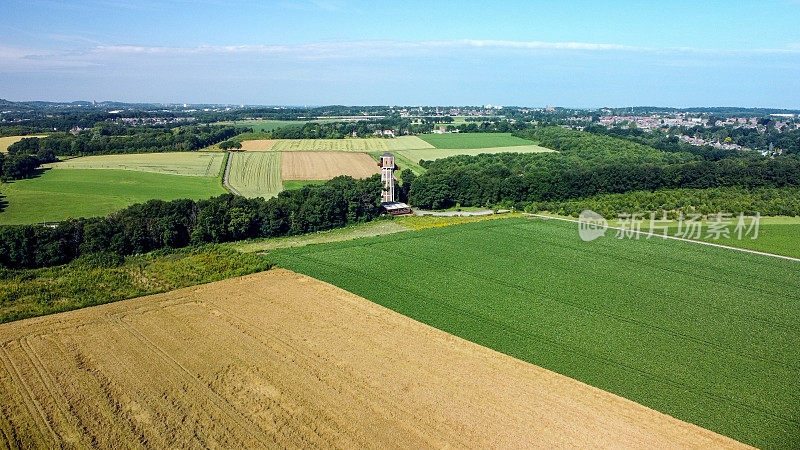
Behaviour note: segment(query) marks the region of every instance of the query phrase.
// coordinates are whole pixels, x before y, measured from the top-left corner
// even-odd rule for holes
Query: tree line
[[[144,253],[163,248],[177,248],[198,244],[223,242],[251,238],[293,235],[335,228],[358,222],[369,221],[380,214],[379,198],[382,186],[378,175],[361,181],[342,176],[320,185],[282,192],[277,197],[267,200],[260,198],[250,199],[227,194],[206,200],[196,201],[185,199],[170,201],[152,200],[142,204],[136,204],[105,217],[66,220],[53,227],[41,225],[0,226],[0,265],[9,268],[33,268],[64,264],[83,254],[110,252],[121,256]]]
[[[236,128],[228,126],[184,126],[175,128],[163,127],[132,127],[103,122],[90,129],[75,133],[58,133],[44,137],[36,137],[24,138],[8,147],[8,153],[0,156],[0,182],[32,177],[41,164],[58,161],[57,156],[79,156],[105,154],[177,151],[194,151],[220,142],[230,138],[239,133]]]
[[[82,156],[104,154],[181,151],[194,151],[221,142],[238,134],[238,130],[231,126],[221,126],[201,125],[174,127],[135,127],[112,124],[103,122],[91,128],[74,133],[58,133],[42,138],[26,138],[8,147],[9,154],[32,154],[42,150],[50,150],[57,155]]]

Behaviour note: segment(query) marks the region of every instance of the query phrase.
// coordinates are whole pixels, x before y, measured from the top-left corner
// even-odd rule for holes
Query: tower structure
[[[395,163],[395,159],[392,153],[385,152],[381,157],[378,166],[381,167],[381,179],[384,185],[384,189],[382,193],[381,202],[395,202],[395,186],[393,172],[400,169]]]

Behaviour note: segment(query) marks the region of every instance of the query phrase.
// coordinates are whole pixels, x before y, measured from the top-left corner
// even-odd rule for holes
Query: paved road
[[[223,185],[231,192],[236,195],[241,196],[239,192],[229,184],[229,173],[233,156],[233,151],[228,152],[227,164],[224,172],[223,181]]]

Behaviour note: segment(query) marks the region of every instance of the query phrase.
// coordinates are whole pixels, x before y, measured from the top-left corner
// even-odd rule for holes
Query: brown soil
[[[356,178],[367,178],[379,172],[376,161],[365,153],[349,152],[282,152],[282,180],[328,180],[341,175],[347,175]]]
[[[544,447],[738,447],[737,442],[579,382],[444,333],[323,282],[285,270],[272,271],[146,297],[7,324],[0,326],[0,447],[231,447]]]

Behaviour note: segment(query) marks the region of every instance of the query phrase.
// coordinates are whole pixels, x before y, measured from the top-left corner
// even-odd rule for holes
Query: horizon
[[[0,101],[5,101],[13,103],[85,104],[90,105],[94,102],[98,105],[107,104],[180,106],[190,107],[196,106],[231,107],[243,109],[254,108],[305,108],[309,109],[333,107],[375,108],[385,107],[390,108],[416,108],[420,107],[435,108],[483,108],[491,104],[482,105],[452,104],[344,104],[340,103],[326,104],[261,104],[219,103],[202,102],[198,103],[146,101],[138,102],[129,102],[114,100],[94,100],[81,99],[58,101],[38,99],[18,100],[10,100],[6,98],[0,98]],[[675,106],[655,105],[634,105],[612,106],[580,107],[564,105],[506,105],[494,104],[504,109],[519,108],[543,109],[549,107],[562,110],[582,110],[586,111],[608,109],[674,109],[679,111],[725,109],[784,111],[800,113],[800,108],[777,108],[760,106],[716,105]]]
[[[114,0],[71,1],[11,0],[0,34],[0,97],[16,101],[69,102],[78,97],[127,103],[290,105],[556,105],[576,109],[618,108],[648,104],[674,108],[726,107],[800,109],[800,26],[800,0],[782,0],[736,5],[715,1],[699,5],[683,0],[668,4],[631,2],[573,2],[566,4],[512,1],[489,5],[475,2],[442,2],[434,9],[417,0],[398,5],[374,5],[361,0],[324,0],[220,3],[214,0],[197,3],[141,1],[134,5]]]

